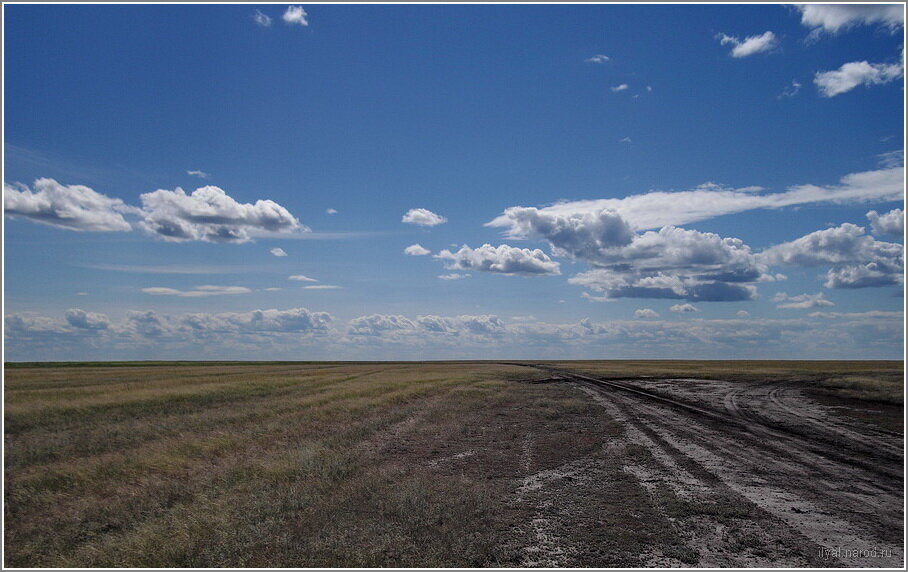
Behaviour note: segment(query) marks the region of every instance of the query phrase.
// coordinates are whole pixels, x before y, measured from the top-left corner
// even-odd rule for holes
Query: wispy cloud
[[[186,171],[187,175],[194,176],[200,178],[205,179],[209,178],[209,174],[200,170],[188,170]]]
[[[761,53],[768,52],[774,49],[778,46],[778,41],[775,35],[772,31],[767,31],[762,34],[754,36],[750,36],[742,39],[724,34],[718,34],[717,37],[720,41],[721,45],[731,44],[733,47],[729,55],[735,58],[742,58]]]
[[[796,80],[793,80],[790,85],[783,89],[783,91],[776,98],[780,99],[796,96],[799,92],[802,86],[803,85]]]
[[[327,209],[326,210],[326,214],[332,215],[337,214],[338,214],[338,210],[337,210],[333,208],[329,208]]]
[[[585,61],[590,63],[601,64],[608,62],[610,58],[608,56],[601,54],[597,54],[585,60]]]
[[[619,92],[624,91],[629,89],[629,85],[625,83],[624,83],[617,85],[610,88],[612,92]]]
[[[458,280],[467,278],[472,275],[468,273],[448,273],[444,274],[438,276],[439,279],[449,281],[454,280]]]
[[[308,290],[324,290],[341,289],[341,286],[333,285],[328,285],[314,285],[304,286],[301,288]]]
[[[147,294],[159,296],[198,297],[203,297],[223,295],[234,295],[251,293],[251,289],[245,287],[235,286],[226,286],[204,285],[186,291],[164,287],[153,287],[143,288],[142,291]]]
[[[288,255],[287,254],[282,248],[277,247],[270,249],[270,251],[269,251],[273,256],[278,257],[285,257]]]
[[[262,271],[262,268],[253,266],[216,266],[194,265],[135,265],[113,264],[97,264],[83,266],[96,270],[150,274],[204,275],[209,274],[237,274]]]
[[[264,13],[257,9],[252,17],[256,24],[262,27],[270,27],[272,24],[272,18]]]
[[[308,277],[304,275],[292,275],[288,277],[289,280],[307,282],[318,282],[318,280]]]
[[[554,216],[571,217],[590,214],[598,217],[600,212],[617,214],[634,229],[654,229],[669,225],[682,225],[710,219],[718,216],[760,209],[770,209],[816,203],[856,204],[867,202],[900,201],[904,198],[903,167],[899,166],[845,175],[836,185],[805,184],[790,186],[785,192],[765,193],[758,187],[728,188],[710,182],[690,190],[670,192],[658,191],[634,195],[619,199],[602,199],[560,202],[548,207],[510,207],[486,226],[507,228],[507,236],[525,237],[533,230],[529,223],[536,216],[550,217]]]

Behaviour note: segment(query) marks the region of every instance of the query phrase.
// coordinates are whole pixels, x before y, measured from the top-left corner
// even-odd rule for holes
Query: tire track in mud
[[[801,538],[801,564],[820,554],[834,554],[837,549],[884,550],[888,558],[852,557],[842,561],[812,559],[812,565],[867,566],[901,566],[904,557],[901,538],[903,528],[901,451],[888,442],[884,447],[875,447],[874,437],[860,434],[861,426],[852,427],[811,414],[806,426],[790,430],[770,414],[777,407],[789,421],[800,413],[782,400],[786,395],[779,384],[765,384],[732,390],[724,398],[725,411],[710,409],[615,380],[605,380],[548,367],[538,367],[574,383],[623,423],[631,441],[646,448],[655,462],[652,467],[630,461],[625,469],[654,495],[653,482],[664,483],[680,499],[701,499],[729,494],[767,514],[780,526],[759,533],[778,547]],[[705,527],[699,527],[700,538],[690,540],[690,547],[700,547],[701,565],[730,565],[702,546],[722,542]],[[755,403],[768,407],[764,410],[744,406],[742,399],[752,396]],[[830,435],[839,441],[842,451],[830,447]],[[704,543],[703,533],[714,538]]]

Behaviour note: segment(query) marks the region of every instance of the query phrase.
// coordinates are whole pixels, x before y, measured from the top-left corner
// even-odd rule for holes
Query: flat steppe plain
[[[783,362],[578,361],[562,362],[7,364],[5,368],[4,565],[18,567],[358,567],[649,566],[768,567],[902,567],[904,520],[903,362]]]

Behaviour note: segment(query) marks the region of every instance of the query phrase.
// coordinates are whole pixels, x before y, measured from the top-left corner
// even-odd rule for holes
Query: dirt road
[[[683,539],[679,546],[649,546],[640,562],[652,566],[796,566],[901,567],[903,562],[903,434],[854,418],[835,414],[835,406],[825,405],[803,393],[797,386],[781,381],[744,383],[709,380],[640,378],[610,379],[547,365],[534,366],[550,375],[549,382],[570,384],[601,406],[604,413],[623,427],[606,442],[601,458],[621,456],[624,470],[646,489],[649,503],[657,507]],[[591,457],[526,477],[521,492],[533,495],[541,510],[533,525],[538,543],[529,549],[526,565],[572,565],[571,521],[585,510],[581,503],[567,511],[550,510],[580,488],[595,490],[600,461]]]

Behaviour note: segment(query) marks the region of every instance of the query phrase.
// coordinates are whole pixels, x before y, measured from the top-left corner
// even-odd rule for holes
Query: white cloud
[[[781,292],[773,297],[772,301],[777,303],[777,308],[782,309],[807,309],[819,307],[827,307],[836,305],[833,302],[826,300],[822,292],[815,294],[803,294],[790,297],[787,293]]]
[[[625,137],[621,139],[620,138],[619,142],[624,143],[632,143],[632,139],[629,137]]]
[[[204,179],[208,178],[210,175],[207,173],[200,170],[188,170],[186,171],[187,175],[193,176]]]
[[[859,25],[878,24],[894,31],[904,25],[904,6],[900,4],[807,4],[796,6],[801,12],[801,24],[813,29],[812,35],[817,35],[822,31],[834,33]]]
[[[308,231],[287,209],[271,200],[259,200],[252,204],[237,202],[217,186],[205,186],[187,195],[180,187],[174,190],[158,190],[140,195],[143,220],[140,224],[147,231],[165,240],[177,242],[195,240],[211,242],[246,242],[252,239],[251,233],[258,231],[282,233]]]
[[[825,284],[826,288],[856,288],[898,285],[903,284],[903,245],[878,241],[866,234],[863,228],[847,222],[839,226],[814,232],[792,241],[771,247],[759,255],[761,260],[769,264],[780,264],[805,267],[830,266]]]
[[[332,215],[337,214],[338,214],[338,210],[337,210],[333,208],[329,208],[327,209],[326,210],[326,214]]]
[[[423,247],[419,243],[408,246],[404,250],[404,254],[412,256],[422,256],[426,255],[431,254],[431,250],[427,249]]]
[[[865,216],[870,220],[873,232],[878,235],[883,234],[898,236],[904,236],[904,212],[900,209],[894,209],[882,215],[873,210],[869,211]]]
[[[501,336],[507,332],[506,326],[499,317],[492,315],[465,315],[450,317],[432,315],[422,316],[412,319],[399,315],[388,315],[375,314],[356,318],[348,323],[348,334],[355,336],[381,336],[399,339],[403,336],[418,337],[436,336],[460,338],[495,338]]]
[[[279,257],[285,257],[288,255],[287,254],[282,248],[276,247],[269,250],[270,253],[274,256]]]
[[[328,331],[328,324],[334,319],[328,312],[312,312],[305,308],[293,308],[285,310],[270,309],[239,313],[199,314],[189,314],[170,320],[172,322],[199,332],[215,333],[220,332],[262,332],[285,333],[315,333]]]
[[[745,310],[738,310],[735,315],[738,317],[742,318],[746,318],[750,316],[749,312]]]
[[[268,291],[270,292],[277,291],[281,291],[284,289],[277,287],[267,287],[269,288],[264,288],[264,291]]]
[[[403,215],[402,222],[421,226],[435,226],[447,222],[446,218],[424,208],[413,208]]]
[[[904,167],[899,166],[849,174],[841,178],[839,185],[817,185],[807,184],[788,187],[785,192],[765,193],[758,187],[730,188],[708,183],[691,190],[671,192],[657,191],[615,199],[600,199],[562,202],[542,208],[512,206],[486,225],[506,228],[508,237],[521,238],[526,236],[528,228],[524,220],[529,217],[526,211],[535,209],[541,217],[571,217],[610,211],[618,214],[635,230],[656,229],[669,225],[682,225],[709,219],[719,216],[759,209],[767,209],[818,203],[832,203],[843,204],[867,202],[902,201],[904,196]]]
[[[265,27],[270,27],[272,24],[272,18],[264,13],[257,9],[253,16],[253,20],[260,26]]]
[[[741,58],[750,56],[759,53],[767,52],[777,47],[779,41],[771,30],[759,35],[746,37],[744,40],[723,34],[717,36],[720,40],[721,45],[725,45],[730,44],[734,46],[729,54],[735,58]]]
[[[670,307],[670,311],[678,313],[683,313],[700,312],[697,308],[691,304],[686,303],[684,304],[675,304]]]
[[[452,252],[446,249],[439,252],[434,258],[446,261],[446,268],[450,270],[471,270],[513,275],[560,275],[559,263],[554,261],[539,249],[521,249],[504,244],[496,247],[487,243],[475,249],[465,245],[456,252]]]
[[[861,85],[869,86],[885,84],[902,77],[903,73],[903,67],[901,63],[891,64],[880,63],[876,64],[871,64],[866,61],[844,63],[838,70],[816,73],[813,79],[823,97],[833,97],[847,92]]]
[[[288,277],[289,280],[299,281],[306,282],[318,282],[318,280],[308,277],[304,275],[293,275]]]
[[[637,309],[634,314],[636,318],[656,318],[660,315],[655,311],[651,309],[647,308]]]
[[[449,273],[447,274],[439,275],[438,278],[444,280],[456,280],[468,278],[472,275],[468,273]]]
[[[282,16],[283,21],[288,24],[298,24],[302,26],[308,26],[307,16],[308,16],[302,6],[296,6],[290,5]]]
[[[68,324],[76,328],[90,330],[106,330],[110,325],[110,319],[104,314],[88,312],[84,310],[75,308],[71,308],[65,311],[64,316]]]
[[[246,294],[251,292],[250,288],[235,286],[226,286],[205,285],[196,287],[191,290],[184,291],[176,289],[163,287],[155,287],[143,288],[142,291],[147,294],[160,296],[164,295],[186,297],[204,297],[222,295],[231,295]]]
[[[332,285],[323,284],[321,285],[311,285],[301,287],[307,290],[323,290],[340,289],[342,286]]]
[[[624,83],[617,85],[610,88],[612,92],[620,92],[629,89],[629,85],[625,83]]]
[[[4,211],[7,216],[26,218],[35,222],[76,231],[129,231],[133,229],[121,214],[134,209],[124,204],[122,200],[108,197],[82,185],[63,185],[52,179],[42,178],[35,180],[32,190],[21,184],[11,185],[4,183]]]
[[[756,290],[752,283],[784,279],[784,275],[770,273],[767,265],[785,263],[773,255],[757,256],[742,240],[675,227],[673,223],[686,223],[758,208],[771,208],[821,202],[847,203],[874,200],[900,200],[903,194],[901,166],[847,175],[836,186],[799,185],[781,193],[765,194],[761,187],[726,188],[709,183],[688,192],[655,192],[618,199],[565,202],[546,207],[511,207],[486,225],[505,228],[506,236],[519,239],[540,238],[550,242],[553,256],[588,262],[593,268],[570,278],[567,282],[583,286],[603,295],[589,299],[599,301],[625,297],[680,299],[692,301],[741,301],[755,298]],[[844,287],[871,283],[882,271],[879,259],[875,265],[858,273],[858,269],[832,269],[829,283]],[[660,225],[660,230],[639,232]]]
[[[607,55],[598,54],[586,59],[585,61],[591,63],[602,64],[608,62],[610,58]]]
[[[796,80],[793,80],[790,85],[783,90],[778,97],[779,100],[786,97],[792,97],[796,96],[799,92],[802,86],[803,85]]]
[[[878,156],[880,166],[884,168],[895,168],[904,166],[904,150],[900,149],[883,153]]]

